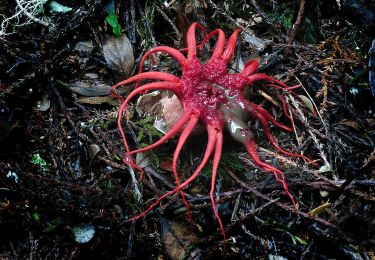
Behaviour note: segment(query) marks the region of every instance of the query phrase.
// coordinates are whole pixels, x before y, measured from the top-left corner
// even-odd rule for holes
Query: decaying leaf
[[[320,167],[319,172],[320,173],[325,173],[333,171],[332,170],[331,166],[329,165],[324,165]]]
[[[264,40],[257,37],[253,35],[253,32],[249,30],[246,30],[244,33],[244,38],[243,36],[244,41],[255,47],[257,51],[262,51],[267,47],[270,42],[268,41],[264,41]]]
[[[73,231],[74,237],[76,242],[81,243],[86,243],[90,241],[93,237],[95,233],[95,228],[94,226],[90,224],[83,223],[75,226],[74,227],[72,231]]]
[[[123,35],[119,37],[113,36],[109,37],[105,44],[103,46],[103,51],[104,57],[109,67],[118,72],[121,76],[125,78],[131,74],[134,64],[134,55],[132,46],[129,40],[126,36],[127,35]]]
[[[78,81],[72,82],[69,87],[70,90],[75,93],[83,96],[90,97],[105,96],[110,95],[111,91],[111,87],[105,84],[100,83],[96,83],[91,80],[80,80]]]
[[[361,125],[357,124],[359,123],[352,120],[351,120],[346,119],[342,120],[339,124],[348,126],[353,128],[357,130],[359,130],[360,126]]]
[[[171,259],[195,259],[194,255],[196,256],[200,254],[200,249],[192,247],[194,243],[198,242],[198,237],[190,227],[184,224],[176,222],[163,221],[162,230],[162,241],[165,246],[166,252]]]
[[[95,144],[91,144],[89,148],[89,150],[91,159],[92,161],[95,157],[100,151],[101,150],[99,146]]]
[[[90,40],[88,41],[81,41],[77,43],[76,44],[74,48],[74,49],[80,53],[85,54],[90,54],[94,48],[93,42]]]
[[[177,121],[183,113],[183,109],[181,103],[178,99],[176,95],[168,96],[168,92],[162,92],[156,91],[143,95],[138,99],[136,107],[137,112],[142,115],[151,115],[155,117],[154,126],[157,129],[161,132],[164,133],[168,132],[171,128]]]
[[[78,98],[78,101],[83,104],[96,105],[106,104],[113,105],[118,105],[118,100],[117,100],[110,96],[105,96],[101,97],[90,97]]]

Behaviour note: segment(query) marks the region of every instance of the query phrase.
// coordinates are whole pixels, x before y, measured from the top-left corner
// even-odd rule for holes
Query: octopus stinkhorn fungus
[[[291,132],[292,128],[276,121],[269,112],[262,107],[245,98],[243,92],[245,87],[252,86],[255,82],[262,81],[268,82],[270,87],[280,88],[290,90],[285,84],[265,74],[257,73],[258,61],[252,60],[246,64],[243,70],[238,73],[228,73],[227,66],[233,55],[235,50],[239,29],[235,30],[227,41],[222,29],[216,29],[207,35],[204,27],[195,21],[189,28],[187,34],[187,57],[179,50],[165,46],[154,47],[146,53],[141,60],[140,69],[138,74],[113,86],[113,93],[119,97],[122,101],[117,122],[125,148],[124,162],[134,168],[143,171],[132,159],[132,155],[153,149],[161,145],[181,131],[172,162],[173,173],[177,187],[156,199],[146,210],[130,220],[135,220],[144,216],[156,206],[165,198],[176,193],[180,193],[187,210],[188,218],[192,221],[191,213],[183,191],[189,184],[197,178],[200,172],[213,154],[212,175],[210,194],[210,198],[213,210],[225,240],[225,233],[223,225],[215,205],[214,193],[217,171],[222,151],[223,137],[223,130],[226,126],[238,142],[243,143],[248,153],[256,165],[264,170],[274,174],[277,181],[282,185],[285,192],[295,206],[295,201],[290,193],[282,171],[262,161],[258,155],[253,133],[248,127],[242,115],[245,111],[249,116],[259,122],[272,146],[280,152],[289,156],[299,157],[313,163],[310,159],[300,154],[291,153],[281,148],[270,134],[268,122],[286,131]],[[127,106],[132,97],[150,90],[168,90],[174,92],[183,105],[184,113],[171,129],[159,140],[153,144],[144,148],[131,151],[127,143],[122,124],[123,113],[128,114]],[[208,143],[202,160],[191,176],[182,182],[177,171],[177,163],[181,150],[187,139],[200,120],[205,125],[208,133]],[[144,61],[155,52],[163,52],[168,54],[178,61],[182,70],[181,78],[168,73],[151,71],[143,72]],[[207,41],[216,36],[217,41],[210,59],[205,64],[197,58],[197,49],[201,49]],[[124,100],[114,92],[118,87],[130,83],[136,83],[136,87]],[[196,35],[196,29],[200,29],[205,36],[201,43],[197,46]],[[284,113],[291,121],[284,98],[280,96],[283,106]],[[140,80],[157,80],[157,81],[138,86]]]

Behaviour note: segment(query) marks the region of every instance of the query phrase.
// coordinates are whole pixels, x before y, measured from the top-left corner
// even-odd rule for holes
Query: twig
[[[258,13],[258,14],[262,16],[265,22],[271,25],[273,23],[271,23],[269,18],[268,17],[263,11],[256,2],[255,0],[251,0],[251,2],[254,7]]]
[[[136,44],[136,27],[135,10],[135,0],[130,0],[130,12],[131,18],[130,32],[130,38],[131,42],[133,45]]]
[[[183,37],[182,36],[175,24],[167,15],[159,6],[156,6],[156,10],[164,17],[164,19],[168,21],[172,27],[178,39],[177,38],[177,42],[181,42]]]
[[[286,51],[286,55],[289,55],[291,52],[291,47],[290,47],[293,43],[294,41],[301,24],[302,18],[303,20],[303,15],[305,7],[305,0],[301,0],[299,9],[297,17],[292,29],[291,30],[289,34],[288,41],[288,47]]]

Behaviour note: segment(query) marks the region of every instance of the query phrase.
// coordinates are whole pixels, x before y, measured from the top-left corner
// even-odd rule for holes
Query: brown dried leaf
[[[118,100],[117,100],[110,96],[104,96],[102,97],[89,97],[79,98],[78,101],[83,104],[96,105],[100,105],[106,103],[112,105],[118,105]]]
[[[339,123],[339,124],[348,126],[353,128],[357,130],[359,130],[360,127],[358,123],[354,121],[345,119],[343,120]]]
[[[113,36],[109,37],[105,44],[103,46],[103,51],[104,57],[109,67],[121,74],[122,77],[126,77],[130,75],[134,65],[134,55],[132,46],[128,38],[123,34],[122,36],[118,37]]]
[[[198,238],[196,233],[192,229],[186,225],[182,223],[174,222],[163,221],[162,236],[162,240],[164,244],[167,253],[171,259],[191,259],[191,255],[195,253],[200,250],[191,246],[198,242]]]

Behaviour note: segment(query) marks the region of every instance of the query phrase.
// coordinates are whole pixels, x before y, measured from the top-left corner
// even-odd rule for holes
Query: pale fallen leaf
[[[161,132],[164,133],[168,132],[181,116],[183,112],[183,107],[175,94],[169,97],[167,91],[154,91],[143,95],[137,100],[136,109],[139,114],[143,116],[147,115],[151,115],[155,118],[154,123],[154,127]]]
[[[168,132],[175,124],[184,112],[182,105],[176,95],[171,95],[166,91],[154,91],[146,94],[141,95],[137,101],[136,107],[136,111],[142,116],[151,115],[154,119],[155,117],[153,126],[159,131],[164,134]],[[204,128],[200,124],[194,129],[193,134],[197,134],[203,132]]]
[[[309,98],[303,95],[298,95],[299,98],[308,109],[313,113],[315,113],[315,110],[313,104]]]
[[[152,163],[150,158],[149,153],[145,152],[141,152],[136,154],[136,164],[142,168],[146,168],[148,166],[152,166]]]
[[[103,51],[104,57],[109,67],[119,73],[123,77],[129,76],[132,71],[134,64],[134,55],[132,46],[128,38],[124,34],[119,37],[112,36],[108,38],[106,42],[103,46]]]
[[[59,3],[55,1],[51,1],[49,4],[50,10],[51,12],[66,13],[72,11],[72,8],[62,5]]]

